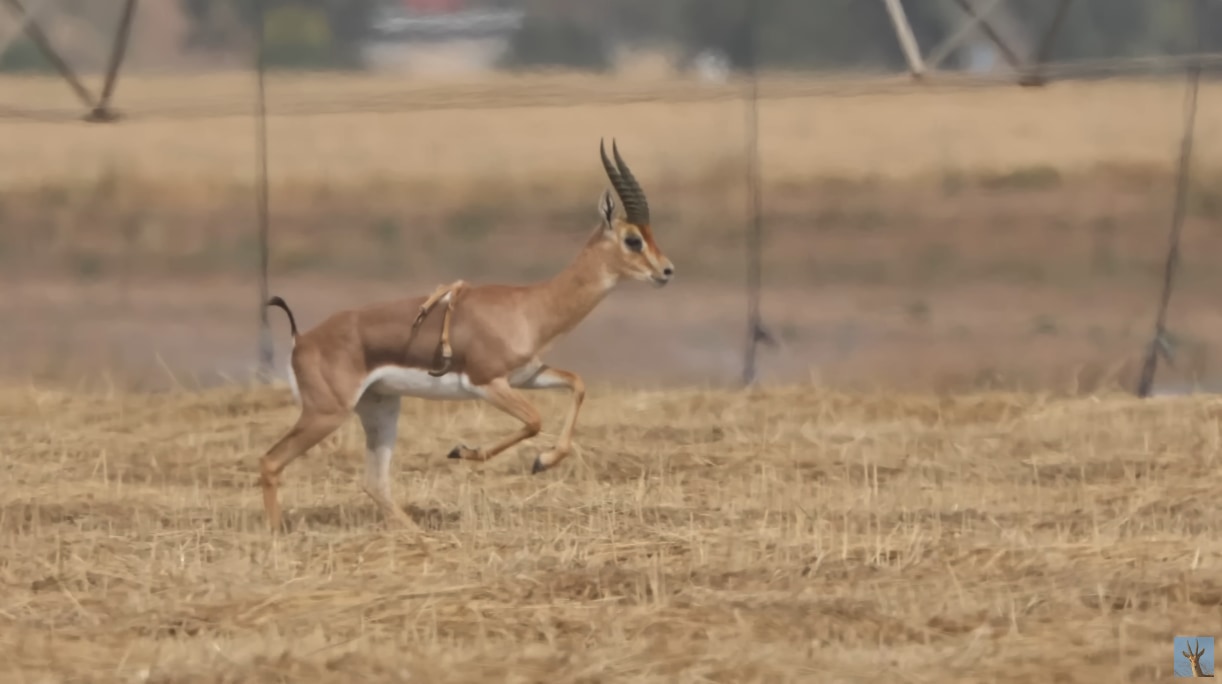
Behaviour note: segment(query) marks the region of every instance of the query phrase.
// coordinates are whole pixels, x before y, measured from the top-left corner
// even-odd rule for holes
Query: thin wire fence
[[[306,326],[340,307],[417,292],[454,279],[532,281],[560,269],[592,226],[602,179],[595,149],[599,137],[615,137],[651,197],[659,242],[678,266],[679,280],[665,290],[618,293],[555,351],[556,360],[603,380],[642,384],[804,380],[849,386],[938,389],[997,386],[1083,390],[1119,383],[1131,391],[1156,316],[1174,192],[1186,68],[1201,68],[1200,120],[1183,210],[1185,253],[1159,347],[1178,349],[1163,385],[1214,382],[1211,360],[1222,330],[1206,303],[1217,284],[1207,256],[1221,238],[1222,201],[1213,188],[1222,139],[1209,114],[1222,106],[1217,46],[1051,61],[1041,44],[1031,61],[1000,72],[932,71],[952,50],[936,47],[908,74],[861,66],[727,73],[711,52],[695,73],[658,69],[600,74],[471,72],[458,75],[270,70],[266,75],[268,207],[261,211],[254,48],[246,51],[247,68],[172,70],[142,57],[141,5],[116,1],[104,28],[115,36],[129,7],[137,18],[128,63],[106,87],[94,87],[119,52],[107,44],[68,63],[91,97],[79,98],[51,73],[33,78],[0,75],[0,131],[8,147],[0,260],[8,274],[5,319],[18,322],[0,337],[8,375],[71,379],[110,373],[116,381],[159,386],[247,376],[269,356],[259,331],[270,330],[279,367],[288,347],[282,321],[253,311],[268,292],[286,297]],[[933,39],[918,30],[921,46],[946,44],[968,32],[953,26]],[[457,47],[411,45],[414,54]]]

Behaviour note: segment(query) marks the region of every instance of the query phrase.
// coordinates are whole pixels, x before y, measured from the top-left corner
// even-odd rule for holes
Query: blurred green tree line
[[[663,48],[671,50],[682,65],[704,50],[721,52],[732,68],[744,68],[755,55],[762,66],[789,68],[836,68],[903,69],[904,60],[883,0],[466,0],[468,9],[491,8],[522,10],[524,20],[508,41],[507,67],[557,66],[601,70],[612,66],[616,49]],[[401,0],[177,0],[191,24],[185,47],[202,50],[235,50],[248,48],[260,4],[265,8],[266,56],[269,66],[284,68],[362,68],[361,45],[372,35],[372,20],[380,5],[402,5]],[[1052,59],[1100,58],[1182,53],[1192,51],[1193,0],[1074,0],[1052,51]],[[966,17],[956,0],[902,0],[921,49],[926,51],[956,30]],[[1035,43],[1052,20],[1060,0],[1010,0],[1003,5],[1009,15]],[[0,70],[28,70],[48,68],[30,44],[20,40],[0,58]],[[1222,50],[1222,2],[1205,2],[1206,50]],[[92,14],[100,12],[97,0],[83,3],[65,0],[67,12],[75,5],[89,6]],[[121,2],[110,0],[115,16]]]

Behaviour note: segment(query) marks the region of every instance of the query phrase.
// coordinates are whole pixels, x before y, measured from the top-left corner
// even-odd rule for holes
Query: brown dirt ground
[[[0,410],[10,423],[0,434],[0,467],[8,484],[0,493],[0,677],[6,681],[141,682],[532,682],[657,681],[1153,682],[1171,677],[1173,635],[1222,633],[1222,556],[1216,490],[1222,404],[1212,399],[1051,398],[1031,395],[987,394],[954,397],[839,394],[798,386],[745,394],[710,391],[626,392],[594,387],[578,433],[579,452],[545,476],[527,475],[532,454],[552,440],[563,397],[538,395],[549,419],[538,441],[477,468],[443,458],[457,440],[487,440],[510,428],[510,419],[472,405],[406,402],[394,474],[397,496],[424,528],[421,537],[385,532],[372,505],[357,488],[363,440],[354,420],[289,469],[282,495],[293,531],[275,540],[263,531],[255,459],[295,418],[288,390],[281,388],[184,394],[88,396],[35,388],[0,391]]]

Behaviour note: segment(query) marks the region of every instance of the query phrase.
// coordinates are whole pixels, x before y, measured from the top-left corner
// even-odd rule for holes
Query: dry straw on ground
[[[1033,396],[850,396],[797,386],[750,393],[593,391],[578,434],[581,451],[553,473],[530,477],[529,457],[555,434],[478,469],[443,458],[454,441],[484,439],[508,429],[511,421],[479,406],[406,402],[394,475],[398,494],[425,527],[421,539],[387,533],[357,486],[363,444],[355,421],[289,469],[283,496],[294,531],[275,541],[263,531],[253,464],[296,413],[286,390],[219,389],[202,394],[82,396],[35,388],[0,392],[0,464],[7,485],[0,493],[0,680],[15,682],[342,682],[727,681],[1084,682],[1161,681],[1172,674],[1172,636],[1222,632],[1222,548],[1217,507],[1220,402],[1210,399],[1045,398]],[[563,397],[540,395],[553,428]]]

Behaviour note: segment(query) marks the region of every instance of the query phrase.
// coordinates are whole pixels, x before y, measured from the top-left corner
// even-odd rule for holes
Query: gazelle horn
[[[638,225],[648,225],[650,221],[648,202],[642,189],[618,151],[617,143],[613,139],[613,153],[615,160],[615,166],[606,155],[604,143],[600,139],[600,154],[605,171],[624,207],[627,220],[631,223]]]

